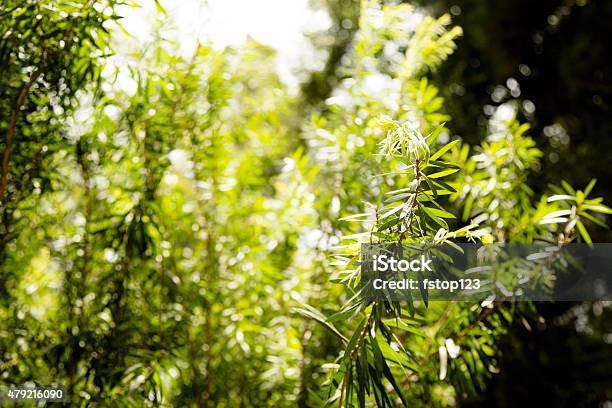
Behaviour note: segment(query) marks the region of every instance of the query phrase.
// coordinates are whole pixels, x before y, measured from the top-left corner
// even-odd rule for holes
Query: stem
[[[361,339],[365,338],[371,327],[375,312],[376,312],[377,302],[372,303],[372,309],[364,326],[361,331],[360,335]],[[344,392],[347,385],[349,370],[352,370],[352,364],[347,371],[340,386],[341,393],[340,395],[338,408],[342,408],[344,397]],[[354,348],[349,355],[349,359],[351,360],[355,357],[359,350],[362,343],[361,341],[358,341]]]
[[[6,144],[2,156],[2,169],[0,179],[0,201],[3,201],[8,188],[8,182],[10,158],[15,138],[17,123],[20,113],[27,97],[33,85],[42,73],[43,64],[41,63],[31,74],[27,83],[21,90],[18,96],[15,107],[11,115],[9,126],[7,131]]]

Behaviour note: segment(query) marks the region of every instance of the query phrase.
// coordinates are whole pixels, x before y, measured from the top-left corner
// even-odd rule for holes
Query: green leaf
[[[347,345],[344,356],[344,359],[346,359],[350,360],[350,355],[354,349],[357,344],[358,341],[361,337],[361,333],[366,321],[366,318],[362,318],[362,319],[356,328],[350,340]]]
[[[430,212],[431,208],[426,207],[419,203],[419,207],[421,208],[422,212],[422,214],[438,225],[446,229],[448,228],[448,226],[442,218],[435,216]]]
[[[448,183],[445,182],[440,180],[432,180],[432,182],[436,185],[446,189],[454,193],[458,191]]]
[[[598,213],[608,214],[612,214],[612,209],[602,204],[593,205],[591,204],[587,204],[582,207],[583,209],[587,209]]]
[[[311,318],[325,326],[335,334],[346,343],[348,341],[346,337],[340,333],[338,329],[326,319],[324,315],[319,311],[313,307],[306,304],[302,304],[303,308],[294,308],[293,311],[307,317]]]
[[[164,7],[160,4],[159,0],[154,0],[154,1],[156,8],[157,12],[164,15],[165,17],[167,14],[167,13]]]
[[[466,200],[463,208],[462,217],[462,221],[465,222],[467,221],[470,215],[474,200],[475,199],[473,195],[469,195]]]
[[[442,123],[436,127],[432,133],[427,136],[428,142],[431,141],[432,143],[437,140],[440,134],[444,129],[445,123]],[[437,89],[434,87],[430,87],[435,91],[434,94],[437,93]]]
[[[428,226],[430,223],[426,220],[430,220],[433,221],[436,225],[441,227],[445,229],[448,229],[449,227],[445,220],[443,218],[432,216],[432,214],[431,214],[426,211],[423,212],[424,217],[423,222],[425,222],[425,226]],[[426,230],[430,227],[427,227]],[[436,227],[434,226],[434,228],[438,228]]]
[[[448,151],[454,146],[459,143],[459,140],[453,140],[441,148],[432,155],[429,160],[431,162],[436,160],[439,158]]]
[[[380,219],[384,219],[389,217],[394,214],[400,211],[404,208],[404,204],[400,204],[396,206],[391,208],[381,215],[380,214]],[[390,207],[386,207],[385,209],[388,208]]]
[[[553,218],[566,216],[571,214],[571,211],[569,210],[557,210],[559,211],[554,211],[550,213],[546,214],[544,218]]]
[[[371,341],[370,341],[372,348],[374,359],[374,365],[377,372],[379,373],[383,370],[384,358],[381,350],[380,349],[377,338],[371,338]]]
[[[592,242],[591,238],[583,224],[580,220],[576,220],[576,225],[581,237],[582,237],[584,241],[590,245]]]
[[[428,291],[427,288],[422,285],[419,285],[419,290],[424,303],[426,308],[428,307],[429,303]],[[424,282],[424,276],[422,272],[418,270],[417,274],[419,281]]]
[[[587,186],[584,191],[584,195],[587,196],[589,195],[595,185],[597,181],[597,179],[592,179]]]
[[[569,183],[568,183],[564,180],[562,180],[561,183],[562,186],[568,194],[576,195],[576,192]]]
[[[392,318],[390,319],[386,319],[382,322],[390,327],[397,328],[416,335],[422,337],[426,337],[425,335],[418,327],[407,324],[405,321],[399,318]]]
[[[410,187],[406,188],[404,188],[395,190],[385,193],[385,195],[395,195],[407,193],[414,193],[414,188]]]
[[[548,197],[547,202],[551,202],[565,200],[570,200],[575,201],[575,197],[570,195],[561,194],[558,194]]]
[[[415,193],[403,193],[405,194],[400,194],[391,196],[391,197],[384,202],[388,203],[391,203],[405,200],[411,197]]]
[[[408,407],[407,401],[404,396],[401,387],[399,387],[389,367],[386,362],[384,362],[383,369],[383,373],[388,380],[389,381],[400,398],[404,407]]]
[[[435,190],[438,196],[442,196],[449,195],[453,194],[453,192],[445,189],[441,189]],[[422,191],[424,194],[431,195],[435,192],[431,190],[424,190]]]
[[[567,222],[568,220],[567,218],[561,217],[556,217],[552,218],[544,218],[538,222],[542,225],[549,224],[553,224]]]
[[[357,394],[358,392],[358,399],[359,407],[361,408],[365,407],[365,398],[366,392],[369,385],[367,374],[368,361],[367,356],[367,349],[364,344],[363,338],[360,347],[359,358],[356,362],[356,366],[358,385]]]
[[[380,231],[384,231],[398,224],[402,221],[402,218],[398,217],[389,220],[377,226],[377,230]]]
[[[435,186],[427,176],[424,177],[427,184],[433,193],[436,200],[437,198],[438,200],[438,194],[437,190]]]
[[[445,170],[428,175],[429,178],[431,179],[435,179],[444,177],[455,173],[459,171],[459,169],[449,169]]]
[[[340,218],[339,221],[344,221],[353,220],[357,218],[361,218],[366,217],[372,215],[372,213],[368,213],[370,212],[366,213],[363,213],[355,214]]]
[[[435,161],[429,161],[427,164],[428,167],[449,168],[461,169],[462,167],[455,163],[448,162],[446,161],[437,160]]]
[[[369,232],[364,232],[360,233],[353,234],[347,235],[345,235],[341,237],[341,240],[350,240],[363,238],[369,236]]]
[[[452,214],[446,211],[440,209],[429,207],[425,207],[423,206],[422,208],[433,216],[437,216],[438,217],[451,219],[456,218],[455,215]]]
[[[608,225],[603,222],[595,217],[585,212],[581,212],[580,215],[580,216],[585,218],[589,220],[597,225],[602,227],[604,228],[608,228]]]

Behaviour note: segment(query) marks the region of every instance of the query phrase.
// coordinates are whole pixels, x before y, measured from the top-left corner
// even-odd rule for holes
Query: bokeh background
[[[528,134],[542,154],[512,168],[529,192],[494,187],[510,209],[504,222],[517,221],[516,213],[536,217],[538,202],[563,180],[581,190],[594,178],[598,180],[593,194],[612,204],[611,20],[612,2],[600,0],[547,0],[379,2],[389,9],[354,0],[238,0],[124,1],[0,0],[0,146],[4,154],[0,206],[0,385],[64,385],[70,393],[70,406],[323,406],[328,395],[330,375],[343,343],[319,321],[335,313],[350,295],[331,281],[330,249],[342,234],[357,232],[338,219],[363,210],[365,201],[374,201],[380,191],[371,178],[381,169],[372,156],[382,135],[372,120],[384,114],[409,120],[426,134],[444,123],[440,141],[458,140],[475,153],[496,131],[498,118],[531,125]],[[420,321],[428,338],[413,345],[425,368],[402,382],[414,406],[513,407],[521,406],[612,407],[612,327],[610,302],[568,303],[532,304],[482,317],[469,305],[433,308],[429,315],[447,319]],[[474,369],[456,365],[457,376],[443,379],[436,353],[439,343],[475,327],[483,332],[472,338],[484,352],[473,358]],[[611,231],[598,225],[601,217],[587,224],[592,241],[611,242]],[[464,211],[471,184],[464,180],[465,194],[445,202],[456,215]],[[505,225],[488,229],[497,239],[514,239]],[[336,325],[347,332],[356,322],[339,320]],[[533,239],[529,228],[515,239]],[[457,150],[452,158],[468,162]]]

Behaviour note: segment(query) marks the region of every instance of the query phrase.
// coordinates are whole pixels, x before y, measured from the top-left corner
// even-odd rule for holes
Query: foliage
[[[273,70],[275,51],[251,40],[242,48],[221,50],[201,43],[188,58],[176,54],[177,45],[160,35],[119,58],[111,57],[112,37],[120,32],[117,1],[5,1],[0,7],[0,93],[3,160],[0,194],[0,320],[0,385],[65,385],[71,406],[368,406],[450,406],[485,389],[488,377],[499,370],[498,339],[519,322],[526,326],[540,317],[532,304],[363,301],[355,291],[360,275],[359,254],[361,242],[529,242],[539,239],[560,242],[591,241],[588,230],[593,224],[605,226],[602,216],[612,211],[593,195],[594,181],[581,192],[566,184],[549,188],[554,195],[537,200],[526,182],[538,166],[541,153],[509,105],[501,105],[491,119],[486,141],[474,147],[451,135],[441,92],[428,78],[453,51],[461,30],[445,15],[435,19],[407,5],[383,5],[365,0],[355,9],[343,11],[333,2],[338,21],[349,17],[355,23],[337,47],[349,49],[346,58],[335,58],[300,96],[290,94]],[[311,98],[309,110],[300,106]]]

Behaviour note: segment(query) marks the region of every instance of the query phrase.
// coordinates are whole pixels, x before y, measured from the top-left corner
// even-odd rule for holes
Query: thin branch
[[[21,90],[18,96],[16,104],[11,116],[8,129],[5,147],[2,156],[2,170],[0,180],[0,202],[4,200],[8,187],[9,166],[10,162],[10,155],[13,147],[19,115],[29,93],[33,85],[42,73],[42,63],[31,74],[27,83]]]

